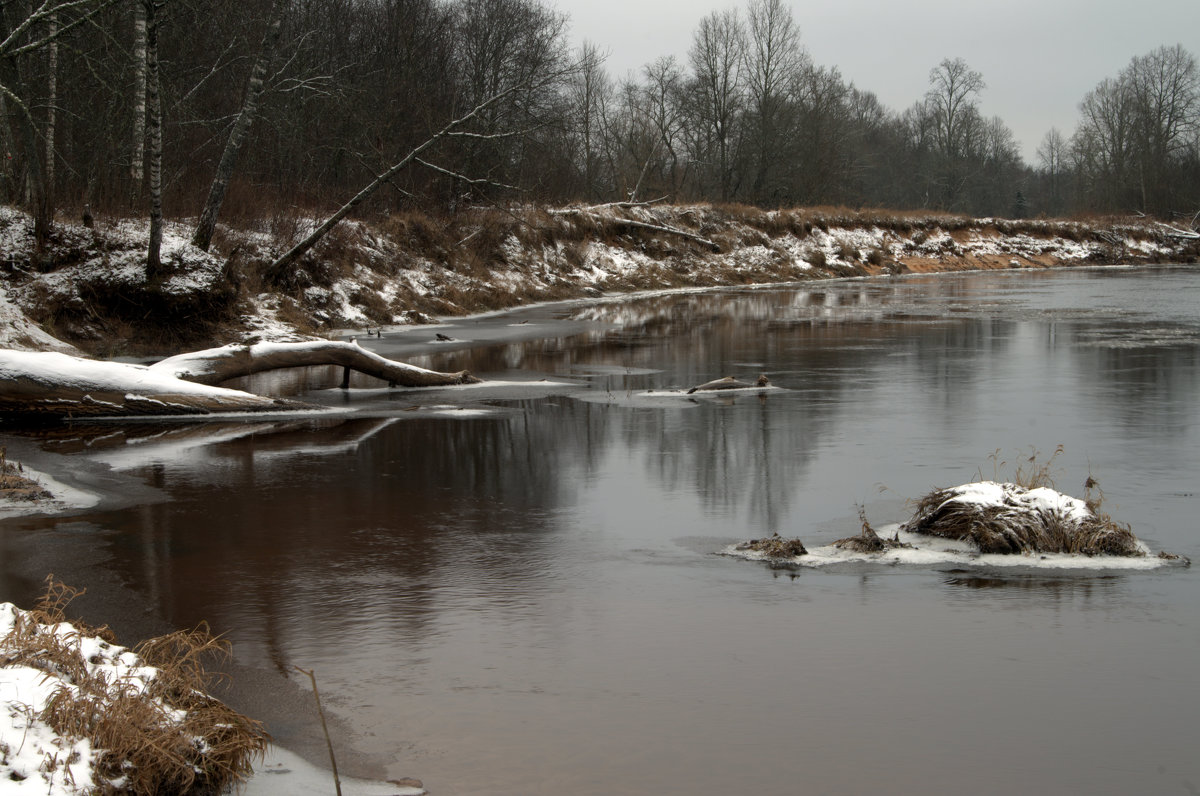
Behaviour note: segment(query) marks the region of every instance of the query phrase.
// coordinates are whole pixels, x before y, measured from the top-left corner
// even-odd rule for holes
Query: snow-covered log
[[[90,360],[59,353],[0,350],[0,416],[42,417],[47,418],[203,414],[218,412],[265,412],[304,408],[304,404],[186,381],[141,365]]]
[[[258,343],[250,345],[234,344],[168,358],[150,366],[153,371],[199,384],[216,385],[231,379],[280,368],[334,365],[346,367],[399,386],[414,387],[442,386],[477,383],[481,381],[466,371],[447,373],[429,370],[388,359],[362,348],[353,342],[325,341],[310,341],[293,343]]]

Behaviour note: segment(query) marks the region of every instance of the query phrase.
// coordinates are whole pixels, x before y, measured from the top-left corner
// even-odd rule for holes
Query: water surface
[[[1200,657],[1200,588],[1191,569],[1127,572],[1083,570],[849,566],[822,571],[790,571],[716,555],[729,543],[779,532],[817,546],[857,531],[859,505],[877,526],[907,518],[906,500],[933,488],[1006,473],[1034,448],[1045,457],[1064,446],[1054,469],[1060,490],[1079,495],[1089,473],[1100,481],[1107,509],[1153,547],[1200,559],[1200,407],[1200,271],[1185,267],[970,274],[666,295],[619,302],[541,307],[439,327],[453,342],[433,343],[434,329],[400,331],[362,345],[442,370],[472,369],[490,385],[433,391],[327,390],[337,372],[284,379],[307,399],[357,410],[353,415],[279,422],[80,427],[56,440],[13,440],[86,483],[136,494],[76,516],[0,523],[0,599],[28,600],[47,570],[86,586],[102,618],[131,628],[209,623],[233,641],[238,665],[273,688],[297,665],[317,671],[327,708],[340,720],[339,744],[367,774],[420,777],[434,794],[940,793],[1194,793],[1200,790],[1195,663]],[[765,371],[776,386],[760,393],[701,397],[666,392],[730,374],[750,380]],[[311,744],[312,726],[277,716],[271,727],[282,743]]]

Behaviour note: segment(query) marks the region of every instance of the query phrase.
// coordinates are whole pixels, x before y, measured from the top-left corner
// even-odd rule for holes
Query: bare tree
[[[1135,132],[1139,170],[1138,178],[1143,210],[1162,214],[1170,211],[1172,183],[1170,172],[1173,163],[1185,152],[1190,133],[1200,121],[1200,71],[1195,58],[1178,44],[1172,47],[1161,47],[1144,56],[1134,58],[1121,77],[1128,86],[1135,113]]]
[[[1106,210],[1117,209],[1130,199],[1129,191],[1134,142],[1133,136],[1135,119],[1133,101],[1126,83],[1113,79],[1105,79],[1083,99],[1080,105],[1081,118],[1071,143],[1072,158],[1090,193],[1092,206]]]
[[[771,193],[771,167],[781,160],[780,153],[785,135],[786,116],[792,92],[799,83],[809,58],[800,45],[800,33],[789,8],[780,0],[751,0],[748,7],[748,43],[746,49],[746,83],[752,123],[754,169],[753,194],[760,201],[767,201]]]
[[[1066,159],[1068,142],[1056,127],[1052,127],[1045,135],[1037,149],[1037,155],[1041,170],[1047,181],[1049,211],[1054,214],[1062,213],[1063,207],[1063,181],[1066,168]]]
[[[698,136],[694,150],[696,159],[706,163],[718,196],[722,201],[731,200],[734,191],[736,158],[739,144],[738,123],[744,102],[745,29],[736,10],[711,13],[702,19],[694,35],[689,57],[693,75],[693,103]]]
[[[974,99],[986,86],[980,73],[972,70],[962,58],[945,59],[929,73],[930,88],[926,95],[926,101],[934,119],[934,136],[936,145],[943,155],[958,157],[966,145],[965,139],[969,131],[970,109],[975,107]]]
[[[204,207],[192,239],[192,244],[204,251],[208,250],[216,225],[217,218],[241,149],[258,110],[259,100],[264,88],[265,77],[279,40],[284,13],[289,0],[274,0],[265,33],[249,77],[242,106],[231,130]]]
[[[103,9],[114,4],[118,0],[44,0],[35,3],[0,2],[0,97],[4,98],[9,124],[23,167],[23,174],[34,221],[35,242],[40,252],[48,240],[53,219],[53,205],[44,160],[46,148],[39,145],[39,134],[31,107],[31,98],[38,93],[28,80],[30,70],[25,61],[30,55],[53,47],[63,35],[89,20]],[[71,19],[63,19],[69,13]]]
[[[673,55],[659,58],[644,68],[645,83],[642,89],[644,95],[648,121],[653,129],[662,161],[658,176],[658,182],[666,193],[677,197],[686,177],[686,168],[680,165],[683,128],[686,123],[684,107],[686,89],[684,71]]]
[[[583,193],[588,198],[595,198],[598,186],[598,166],[602,162],[603,118],[603,108],[612,90],[611,82],[603,66],[608,54],[602,52],[593,43],[585,41],[580,50],[577,60],[578,69],[568,89],[572,110],[574,132],[577,136],[576,157],[583,182]]]

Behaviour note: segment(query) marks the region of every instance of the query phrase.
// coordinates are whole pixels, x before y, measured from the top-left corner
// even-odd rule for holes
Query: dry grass
[[[959,494],[954,489],[937,489],[918,501],[914,515],[903,527],[905,531],[975,543],[983,554],[1057,553],[1140,557],[1146,554],[1130,528],[1113,521],[1105,515],[1095,514],[1085,519],[1072,517],[1061,511],[1031,509],[1014,505],[986,505],[953,499]]]
[[[861,527],[860,535],[835,541],[832,546],[845,550],[850,550],[861,553],[876,553],[895,548],[908,548],[912,546],[899,541],[898,534],[892,539],[881,538],[870,524],[866,516],[865,507],[859,505],[858,510]]]
[[[972,542],[984,553],[1012,554],[1029,553],[1057,553],[1138,557],[1145,556],[1144,548],[1128,525],[1119,524],[1099,509],[1104,497],[1094,477],[1089,476],[1085,484],[1085,503],[1090,513],[1085,517],[1074,516],[1066,511],[1038,508],[1019,502],[1020,495],[1035,489],[1057,489],[1055,482],[1055,461],[1064,451],[1060,444],[1048,458],[1042,459],[1036,450],[1020,455],[1010,480],[1004,481],[1010,463],[1001,458],[999,449],[989,456],[993,466],[992,481],[1009,484],[1011,497],[1002,504],[985,504],[955,499],[959,494],[956,489],[935,489],[918,501],[913,516],[903,527],[905,531]]]
[[[5,446],[0,446],[0,497],[15,501],[30,501],[51,498],[51,493],[34,480],[25,476],[23,466],[18,462],[9,462],[7,458],[7,450]]]
[[[809,553],[799,538],[785,539],[776,532],[769,538],[752,540],[737,545],[736,549],[760,552],[771,558],[794,558]]]
[[[269,739],[261,724],[243,716],[205,693],[213,680],[205,662],[229,655],[229,644],[211,635],[206,626],[145,641],[133,650],[143,664],[156,669],[147,683],[144,670],[134,668],[119,676],[97,665],[106,661],[99,652],[85,661],[80,652],[80,639],[91,636],[103,639],[103,655],[114,642],[111,631],[76,622],[70,633],[61,633],[65,606],[81,593],[49,577],[46,595],[33,610],[18,619],[11,633],[0,644],[5,665],[24,665],[37,668],[63,681],[38,718],[62,736],[74,739],[86,738],[99,753],[95,773],[99,793],[147,796],[223,792],[252,773],[252,763],[263,754]]]

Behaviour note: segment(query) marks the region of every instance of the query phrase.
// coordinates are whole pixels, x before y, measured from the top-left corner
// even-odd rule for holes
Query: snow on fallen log
[[[306,408],[303,404],[260,396],[245,392],[186,381],[150,367],[134,364],[91,360],[59,353],[0,350],[0,415],[40,416],[45,418],[201,414],[217,412],[262,412]]]
[[[351,342],[319,341],[280,343],[263,342],[250,345],[234,344],[171,357],[151,366],[152,371],[199,384],[216,385],[231,379],[278,368],[339,365],[400,386],[411,387],[445,386],[477,383],[481,381],[466,371],[447,373],[430,370],[384,358]]]

